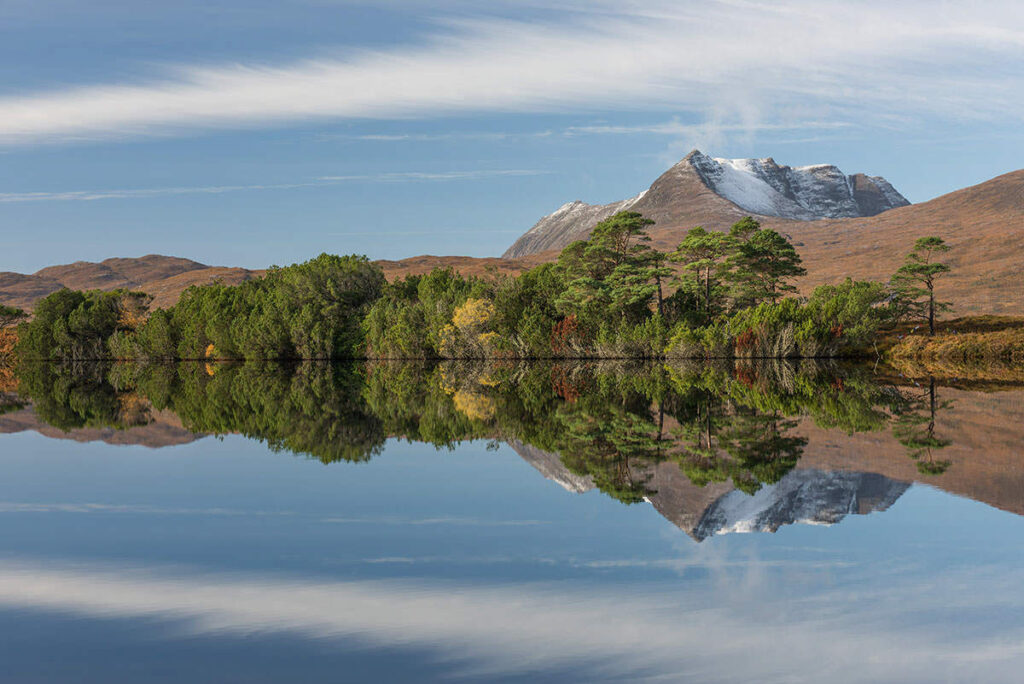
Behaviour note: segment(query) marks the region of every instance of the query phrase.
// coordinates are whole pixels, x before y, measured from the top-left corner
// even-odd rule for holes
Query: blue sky
[[[257,267],[303,260],[323,251],[394,259],[423,253],[497,255],[536,219],[572,199],[604,203],[637,193],[694,146],[716,157],[769,156],[789,165],[834,162],[846,171],[884,175],[912,201],[921,201],[1020,167],[1024,151],[1024,9],[1019,2],[884,2],[591,0],[466,2],[306,0],[180,0],[174,3],[133,0],[4,0],[0,10],[0,269],[29,272],[53,263],[158,253],[190,257],[208,263]]]

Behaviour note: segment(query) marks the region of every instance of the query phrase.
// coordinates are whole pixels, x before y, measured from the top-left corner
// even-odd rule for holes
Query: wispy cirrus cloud
[[[671,109],[692,111],[709,120],[750,127],[803,111],[830,120],[936,117],[1019,121],[1024,107],[1024,6],[1015,1],[934,4],[925,0],[856,2],[788,0],[772,3],[738,0],[684,4],[659,0],[613,3],[600,0],[591,3],[563,2],[554,20],[502,18],[450,19],[419,42],[280,64],[252,63],[178,66],[143,83],[106,83],[0,98],[0,141],[10,144],[167,134],[197,129],[273,126],[316,120],[389,119],[489,112],[544,112]]]
[[[322,134],[317,137],[321,140],[347,140],[381,142],[443,142],[477,140],[482,141],[498,141],[517,140],[526,138],[535,139],[549,138],[556,135],[552,130],[531,132],[468,132],[416,133],[407,133],[387,134],[383,133],[359,134]]]
[[[357,174],[319,177],[306,182],[269,184],[186,186],[128,189],[23,192],[17,193],[0,193],[0,203],[88,201],[115,199],[136,199],[168,196],[205,194],[212,195],[237,192],[272,190],[286,190],[321,187],[354,182],[391,183],[472,181],[490,178],[536,176],[548,173],[541,170],[517,169],[483,169],[440,172],[397,172],[373,174]]]

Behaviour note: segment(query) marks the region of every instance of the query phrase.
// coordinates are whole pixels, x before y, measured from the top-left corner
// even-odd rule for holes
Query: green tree
[[[565,288],[555,304],[563,315],[577,314],[591,331],[614,318],[635,324],[648,316],[650,303],[661,290],[661,282],[667,275],[664,259],[649,246],[650,239],[646,229],[655,222],[636,212],[622,211],[597,224],[587,241],[577,241],[567,246],[560,255],[558,264],[566,280]]]
[[[143,314],[151,297],[142,293],[119,290],[108,292],[93,291],[85,292],[62,289],[49,295],[37,304],[32,320],[20,325],[16,352],[21,359],[76,361],[110,359],[108,342],[115,333],[131,331]]]
[[[904,265],[899,268],[892,279],[896,304],[898,308],[912,316],[927,320],[930,335],[934,335],[936,313],[947,310],[951,305],[947,302],[938,302],[935,298],[935,281],[944,274],[950,271],[949,265],[938,260],[941,255],[951,249],[940,237],[931,236],[920,238],[916,241],[913,249],[907,256]]]
[[[718,282],[726,260],[730,253],[734,242],[729,236],[718,232],[709,232],[699,226],[690,230],[674,252],[669,257],[671,261],[683,264],[683,275],[680,279],[680,284],[685,284],[686,276],[696,277],[698,286],[694,289],[699,293],[706,321],[710,322],[718,307],[713,304],[711,296],[719,291]]]
[[[791,243],[783,236],[771,229],[753,229],[758,223],[749,217],[734,225],[730,234],[737,242],[735,249],[729,259],[730,275],[735,287],[734,297],[740,305],[747,306],[765,301],[774,303],[784,294],[797,291],[790,281],[807,273],[801,265],[801,258]]]
[[[934,452],[952,445],[952,440],[936,435],[936,424],[938,413],[952,408],[952,402],[939,400],[936,393],[936,386],[934,378],[930,378],[927,388],[922,392],[915,392],[899,410],[893,428],[893,433],[899,443],[906,448],[909,456],[917,462],[917,468],[920,473],[926,475],[939,475],[946,471],[951,464],[950,460],[936,460]]]

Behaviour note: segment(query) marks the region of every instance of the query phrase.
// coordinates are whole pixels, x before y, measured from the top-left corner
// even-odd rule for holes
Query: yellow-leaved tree
[[[493,303],[489,300],[470,298],[453,312],[452,323],[442,327],[440,338],[440,353],[447,358],[489,358],[494,356],[498,334],[489,329],[495,312]]]

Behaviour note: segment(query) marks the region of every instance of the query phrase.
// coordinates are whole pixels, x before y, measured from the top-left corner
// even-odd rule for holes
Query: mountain
[[[698,486],[671,460],[647,466],[636,463],[631,470],[636,481],[643,481],[649,492],[646,499],[661,516],[697,541],[728,532],[773,532],[789,524],[835,524],[846,516],[885,511],[916,481],[957,496],[965,497],[1017,515],[1024,515],[1024,459],[1020,459],[1020,445],[1024,437],[1024,390],[995,392],[969,391],[942,386],[940,396],[951,408],[941,421],[943,433],[950,436],[953,443],[942,450],[941,458],[950,461],[951,467],[940,475],[921,475],[917,462],[889,431],[848,434],[818,425],[812,417],[803,417],[795,431],[809,440],[797,466],[774,484],[766,484],[752,496],[735,489],[730,480]],[[580,493],[594,489],[593,480],[569,472],[558,455],[512,440],[508,444],[540,474],[571,492]]]
[[[898,481],[873,473],[802,469],[791,471],[774,484],[764,486],[753,495],[748,495],[738,490],[729,491],[706,509],[690,535],[700,541],[712,536],[730,533],[776,532],[781,526],[795,524],[834,525],[850,514],[865,514],[887,510],[910,486],[910,482]]]
[[[682,223],[690,226],[730,224],[745,214],[808,221],[826,218],[843,218],[873,216],[890,209],[908,205],[908,201],[883,178],[861,174],[846,175],[833,165],[793,167],[778,164],[772,159],[717,159],[694,150],[655,181],[649,189],[630,199],[607,205],[592,205],[577,201],[566,204],[537,223],[505,252],[505,258],[515,258],[563,247],[575,240],[585,237],[594,224],[622,210],[638,211],[658,222]]]
[[[1024,250],[1024,170],[1015,171],[925,202],[893,207],[873,215],[810,219],[789,216],[757,214],[720,195],[723,191],[752,206],[752,199],[741,197],[735,181],[712,177],[720,170],[723,178],[741,173],[746,184],[761,190],[757,198],[771,198],[779,212],[788,206],[795,215],[804,210],[850,212],[854,204],[865,214],[894,204],[903,199],[881,178],[856,175],[848,177],[850,196],[845,195],[835,167],[805,167],[791,170],[768,160],[714,161],[695,151],[658,178],[629,208],[656,221],[649,231],[655,248],[672,251],[690,228],[700,225],[710,230],[726,231],[740,217],[755,214],[764,226],[786,235],[798,249],[809,274],[796,283],[804,294],[820,284],[841,282],[845,278],[887,280],[900,265],[918,237],[937,234],[953,248],[945,257],[953,270],[939,282],[940,297],[953,302],[952,315],[992,314],[1019,315],[1024,305],[1024,280],[1020,276],[1020,263]],[[505,253],[511,269],[555,260],[562,247],[590,233],[577,222],[564,224],[545,218],[516,241]],[[775,188],[786,178],[795,200]],[[833,178],[810,191],[811,179]],[[610,212],[615,204],[601,208]]]
[[[143,291],[155,296],[154,306],[170,306],[176,302],[181,292],[191,285],[204,284],[219,280],[227,284],[234,284],[262,275],[263,271],[252,271],[243,268],[213,267],[188,259],[156,255],[149,255],[137,258],[110,258],[98,263],[81,261],[70,264],[46,267],[31,275],[9,272],[0,272],[0,303],[30,310],[38,300],[62,288],[81,290],[97,289],[107,291],[124,288]]]

